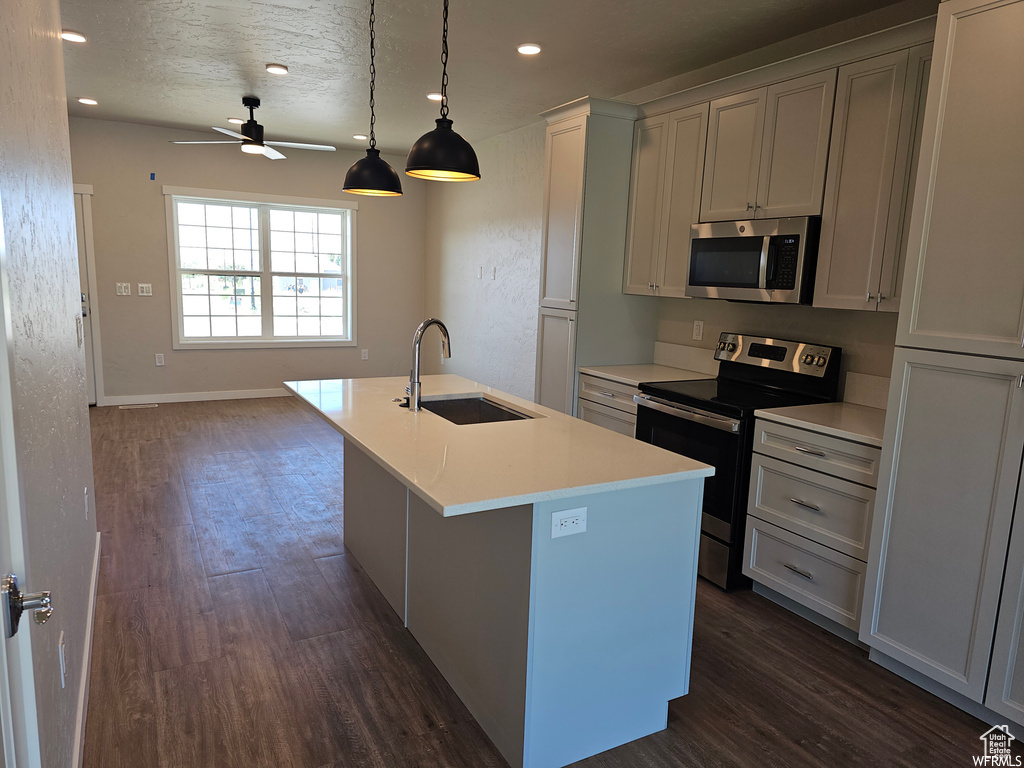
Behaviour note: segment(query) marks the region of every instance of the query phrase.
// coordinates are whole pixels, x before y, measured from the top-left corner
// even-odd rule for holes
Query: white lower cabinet
[[[576,333],[576,312],[542,307],[539,311],[538,330],[538,349],[535,388],[535,402],[567,414],[572,414],[575,367]]]
[[[1024,515],[1014,513],[1020,487],[1021,458],[1024,451],[1024,362],[897,348],[894,360],[882,465],[878,487],[879,513],[872,535],[860,639],[875,649],[960,694],[1024,722],[1018,701],[1024,700],[1024,667],[1020,668],[1021,581],[1024,570]]]
[[[852,631],[859,627],[867,552],[875,495],[874,482],[881,452],[878,448],[758,418],[752,460],[743,574]]]
[[[585,421],[596,424],[631,437],[635,436],[636,416],[636,405],[632,398],[638,391],[636,387],[616,381],[581,373],[579,377],[579,390],[577,402],[577,417]]]

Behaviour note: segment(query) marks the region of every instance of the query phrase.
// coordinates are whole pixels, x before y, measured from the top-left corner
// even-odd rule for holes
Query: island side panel
[[[403,484],[392,476],[350,441],[346,441],[344,457],[344,543],[405,624],[406,621],[406,553],[408,490]]]
[[[534,522],[531,625],[525,763],[530,768],[562,766],[666,728],[668,701],[687,692],[693,621],[702,478],[535,504]],[[586,532],[552,539],[551,519],[554,512],[583,507],[587,509]]]
[[[408,572],[408,628],[511,766],[522,766],[524,736],[533,505],[518,506],[446,518],[410,494]]]

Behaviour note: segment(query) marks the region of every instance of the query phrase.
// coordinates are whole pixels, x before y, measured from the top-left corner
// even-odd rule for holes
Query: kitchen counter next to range
[[[429,411],[412,412],[391,401],[404,392],[404,378],[293,382],[286,385],[344,435],[344,537],[346,546],[512,767],[558,768],[667,727],[668,702],[688,692],[700,520],[704,481],[713,468],[460,378],[446,375],[423,377],[424,399],[474,392],[538,418],[482,424],[454,424]]]
[[[422,377],[424,400],[464,393],[480,393],[536,418],[486,424],[458,425],[426,410],[414,414],[391,400],[403,395],[407,379],[396,377],[285,382],[285,386],[435,510],[447,517],[501,507],[564,498],[587,492],[601,492],[709,476],[713,467],[649,446],[459,376],[435,375]]]
[[[578,368],[580,373],[594,376],[615,381],[635,387],[644,382],[655,382],[679,380],[689,380],[713,378],[713,374],[661,365],[653,364],[639,364],[637,365],[590,366]]]
[[[810,430],[831,436],[880,448],[882,443],[886,410],[845,402],[835,402],[770,409],[763,409],[755,412],[756,417],[799,428]]]

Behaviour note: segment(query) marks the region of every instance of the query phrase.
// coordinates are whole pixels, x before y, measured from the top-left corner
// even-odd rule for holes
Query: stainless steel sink
[[[518,411],[480,395],[466,397],[427,399],[421,399],[421,408],[459,425],[511,421],[534,418],[532,415]]]

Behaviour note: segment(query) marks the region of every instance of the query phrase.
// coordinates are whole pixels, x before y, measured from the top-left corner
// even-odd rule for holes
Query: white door
[[[91,205],[92,192],[90,187],[75,184],[75,210],[79,265],[79,272],[82,301],[83,331],[88,399],[90,405],[97,405],[97,388],[96,365],[92,299],[94,294],[92,289],[95,284],[93,252]]]

